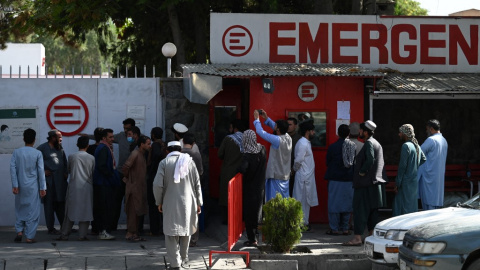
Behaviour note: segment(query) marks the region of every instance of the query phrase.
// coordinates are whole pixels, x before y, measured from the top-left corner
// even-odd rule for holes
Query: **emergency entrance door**
[[[232,120],[241,118],[242,92],[241,87],[228,85],[230,86],[224,86],[224,89],[209,102],[209,143],[210,177],[209,186],[210,196],[217,199],[219,196],[219,180],[222,161],[218,157],[218,149],[225,136],[229,135],[229,126]]]

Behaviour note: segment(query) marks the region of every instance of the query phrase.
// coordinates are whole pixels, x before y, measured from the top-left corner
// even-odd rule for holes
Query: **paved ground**
[[[54,236],[48,235],[45,227],[40,227],[36,237],[37,243],[32,244],[22,243],[14,243],[15,232],[13,227],[0,227],[0,270],[7,269],[165,269],[164,258],[166,254],[164,237],[144,236],[148,241],[133,243],[124,240],[124,227],[113,233],[118,238],[112,241],[98,240],[93,236],[88,237],[92,240],[83,242],[77,241],[78,235],[72,234],[69,241],[54,241]],[[312,232],[304,233],[299,246],[306,246],[315,254],[337,254],[345,257],[352,256],[363,257],[363,247],[344,247],[340,245],[352,236],[332,236],[326,235],[327,225],[314,224]],[[189,250],[190,261],[189,269],[208,269],[209,250],[226,251],[227,225],[210,225],[205,232],[201,234],[198,246]],[[213,269],[239,269],[247,267],[240,255],[231,255],[213,254]],[[233,250],[249,251],[253,257],[261,257],[259,249],[254,248],[245,248],[242,244],[246,239],[242,237]]]

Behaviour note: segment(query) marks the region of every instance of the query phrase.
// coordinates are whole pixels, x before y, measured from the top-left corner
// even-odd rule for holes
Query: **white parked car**
[[[377,224],[374,230],[373,235],[366,238],[364,248],[366,255],[373,263],[373,268],[383,268],[380,266],[388,266],[392,267],[398,265],[398,252],[406,232],[412,228],[427,223],[445,220],[454,219],[461,217],[476,216],[478,219],[480,212],[478,206],[480,199],[480,193],[474,196],[463,204],[459,204],[455,207],[450,207],[441,209],[417,212],[403,215],[387,219]]]

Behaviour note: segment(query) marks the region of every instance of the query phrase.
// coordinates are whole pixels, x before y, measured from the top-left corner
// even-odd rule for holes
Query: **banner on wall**
[[[210,27],[210,54],[212,63],[305,63],[328,64],[355,64],[370,68],[388,68],[406,72],[443,72],[448,73],[477,72],[480,59],[479,43],[480,29],[478,18],[460,17],[413,17],[391,16],[341,15],[258,14],[231,13],[212,13]]]
[[[31,109],[0,109],[0,154],[12,154],[14,149],[24,146],[23,135],[24,130],[31,128],[37,131],[37,135],[38,135],[36,111],[37,111],[36,107]]]

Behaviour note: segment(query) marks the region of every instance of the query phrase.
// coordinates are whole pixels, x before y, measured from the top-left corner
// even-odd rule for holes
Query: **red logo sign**
[[[318,89],[316,85],[314,83],[310,82],[303,82],[298,88],[298,95],[303,101],[308,102],[312,101],[316,98],[318,93]]]
[[[65,136],[72,136],[77,134],[84,129],[88,122],[89,112],[86,103],[78,96],[71,94],[64,94],[54,98],[48,105],[46,115],[49,126],[53,129],[57,129]]]
[[[235,25],[228,28],[223,35],[222,42],[224,50],[231,56],[238,57],[246,55],[251,49],[253,45],[253,39],[251,34],[249,30],[243,26],[239,25]]]

